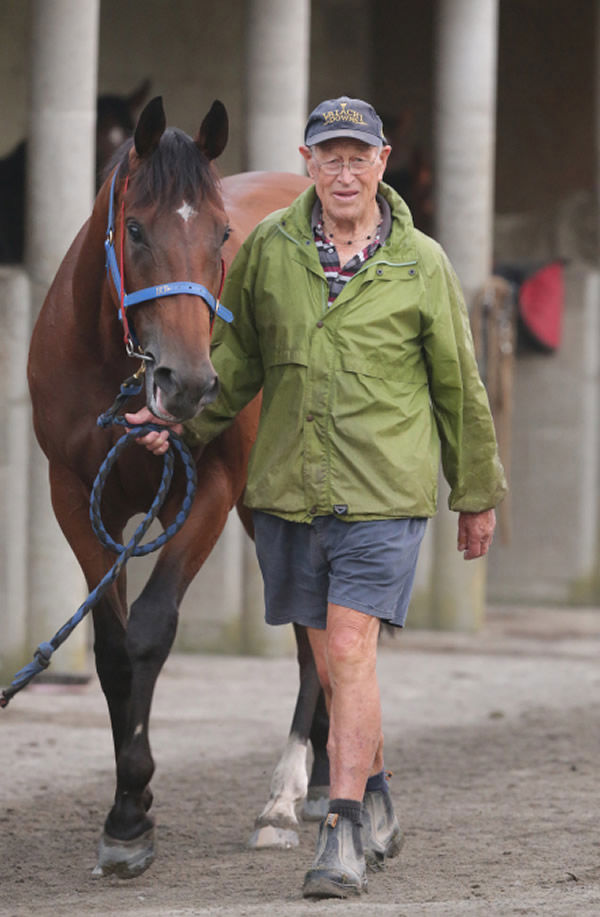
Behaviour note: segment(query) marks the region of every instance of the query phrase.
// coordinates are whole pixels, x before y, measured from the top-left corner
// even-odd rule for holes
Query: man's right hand
[[[162,425],[166,428],[161,431],[151,431],[144,436],[138,438],[136,441],[147,448],[151,452],[156,455],[163,455],[169,447],[168,439],[170,431],[180,434],[184,431],[181,423],[168,424],[164,421],[154,416],[147,407],[143,407],[137,413],[125,413],[124,417],[131,427],[150,423],[158,425]]]

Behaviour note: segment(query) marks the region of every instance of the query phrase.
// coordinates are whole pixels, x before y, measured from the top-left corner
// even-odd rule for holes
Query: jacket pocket
[[[425,364],[421,362],[411,365],[398,359],[392,359],[381,356],[370,358],[363,358],[357,355],[350,354],[340,356],[340,370],[397,383],[426,384],[428,380]]]

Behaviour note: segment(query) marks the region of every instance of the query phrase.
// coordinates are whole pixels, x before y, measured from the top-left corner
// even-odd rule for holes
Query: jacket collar
[[[387,240],[374,256],[375,261],[382,257],[386,260],[401,261],[416,260],[415,228],[409,209],[401,197],[387,184],[379,182],[378,191],[388,202],[392,215],[392,230]],[[316,199],[315,186],[311,185],[295,199],[290,206],[279,213],[278,225],[285,234],[304,247],[313,240],[311,221],[312,212]]]

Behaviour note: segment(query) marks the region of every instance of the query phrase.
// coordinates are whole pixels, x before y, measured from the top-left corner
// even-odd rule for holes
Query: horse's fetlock
[[[148,748],[147,742],[134,741],[127,748],[122,750],[118,758],[117,769],[118,786],[125,792],[140,795],[150,782],[155,770],[154,762]]]
[[[144,807],[140,804],[140,800],[135,801],[132,797],[126,794],[120,794],[105,821],[104,830],[109,837],[122,841],[129,841],[143,834],[154,826],[154,820],[147,815]]]

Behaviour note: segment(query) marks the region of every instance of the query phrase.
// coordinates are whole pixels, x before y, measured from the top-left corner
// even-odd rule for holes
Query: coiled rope
[[[153,503],[126,546],[117,544],[107,532],[102,521],[100,508],[103,488],[113,466],[123,451],[138,438],[152,431],[165,429],[155,424],[145,424],[129,428],[111,449],[102,464],[95,479],[90,499],[90,519],[94,532],[104,547],[119,555],[114,564],[74,614],[48,642],[41,643],[35,651],[33,660],[16,673],[9,687],[0,693],[0,708],[6,707],[13,696],[30,683],[33,678],[49,666],[52,654],[69,636],[77,625],[98,602],[118,576],[130,557],[147,555],[161,547],[172,538],[183,525],[191,510],[196,489],[197,478],[195,463],[185,442],[172,431],[169,438],[169,447],[163,458],[163,468],[160,484]],[[175,460],[176,451],[184,465],[186,477],[186,490],[182,506],[173,523],[154,540],[144,545],[139,544],[159,512],[169,491],[173,475]],[[134,376],[122,383],[120,394],[112,407],[98,418],[98,426],[106,427],[112,423],[126,426],[126,421],[122,417],[116,416],[116,412],[132,394],[137,394],[141,387],[133,383]]]

